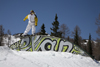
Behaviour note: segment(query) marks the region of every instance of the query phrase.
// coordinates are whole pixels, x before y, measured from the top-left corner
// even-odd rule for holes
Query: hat
[[[33,9],[32,11],[31,9],[30,13],[34,13]]]

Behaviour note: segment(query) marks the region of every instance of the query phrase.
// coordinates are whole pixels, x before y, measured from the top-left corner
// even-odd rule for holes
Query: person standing
[[[26,28],[26,29],[22,35],[23,36],[27,35],[27,34],[32,28],[32,35],[34,35],[36,30],[35,26],[37,26],[38,19],[34,11],[32,10],[31,9],[30,14],[27,15],[23,20],[24,22],[27,18],[29,20],[28,23],[27,27]]]

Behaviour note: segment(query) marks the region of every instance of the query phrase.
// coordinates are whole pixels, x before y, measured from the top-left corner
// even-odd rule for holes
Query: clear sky
[[[28,20],[27,20],[24,22],[23,20],[26,15],[30,13],[30,10],[34,10],[36,12],[38,19],[38,26],[36,27],[36,31],[37,33],[40,29],[43,23],[44,23],[46,28],[46,32],[50,34],[51,30],[50,29],[52,26],[52,24],[55,18],[55,14],[57,13],[59,24],[60,22],[60,25],[64,23],[65,24],[69,27],[70,31],[74,31],[75,26],[78,25],[80,27],[81,31],[81,35],[83,39],[88,39],[89,37],[89,33],[91,33],[92,38],[95,39],[98,37],[96,33],[97,27],[95,24],[96,19],[98,16],[100,12],[100,0],[0,0],[0,25],[3,25],[4,29],[5,27],[5,31],[6,33],[8,29],[10,30],[12,34],[19,33],[23,33],[26,28],[27,24],[28,24]],[[31,34],[31,31],[28,33]]]

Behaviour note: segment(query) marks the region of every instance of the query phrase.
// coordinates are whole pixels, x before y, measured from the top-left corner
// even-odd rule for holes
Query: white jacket
[[[29,22],[35,22],[34,17],[35,19],[35,17],[34,13],[33,15],[29,14],[28,17]]]
[[[38,19],[36,15],[35,17],[34,13],[33,15],[29,14],[23,19],[24,22],[27,18],[29,21],[30,22],[34,22],[35,20],[35,26],[37,26]]]

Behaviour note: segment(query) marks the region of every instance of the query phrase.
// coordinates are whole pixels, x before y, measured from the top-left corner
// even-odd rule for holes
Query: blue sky
[[[69,27],[70,31],[74,31],[75,26],[78,25],[80,27],[81,31],[81,35],[83,39],[88,39],[89,35],[90,32],[93,39],[96,39],[98,37],[96,33],[97,27],[95,24],[96,19],[98,16],[100,12],[100,0],[0,0],[0,25],[4,25],[2,26],[6,29],[5,30],[6,33],[8,29],[10,30],[12,34],[19,33],[23,33],[26,28],[28,21],[27,19],[25,22],[23,20],[26,15],[30,13],[30,10],[34,10],[36,12],[38,19],[38,26],[36,27],[36,31],[37,33],[40,29],[43,23],[44,23],[46,28],[45,27],[46,32],[50,34],[51,30],[50,29],[52,26],[52,24],[55,18],[55,14],[57,13],[59,24],[60,22],[60,25],[64,23],[65,24]],[[31,34],[31,31],[28,33]]]

